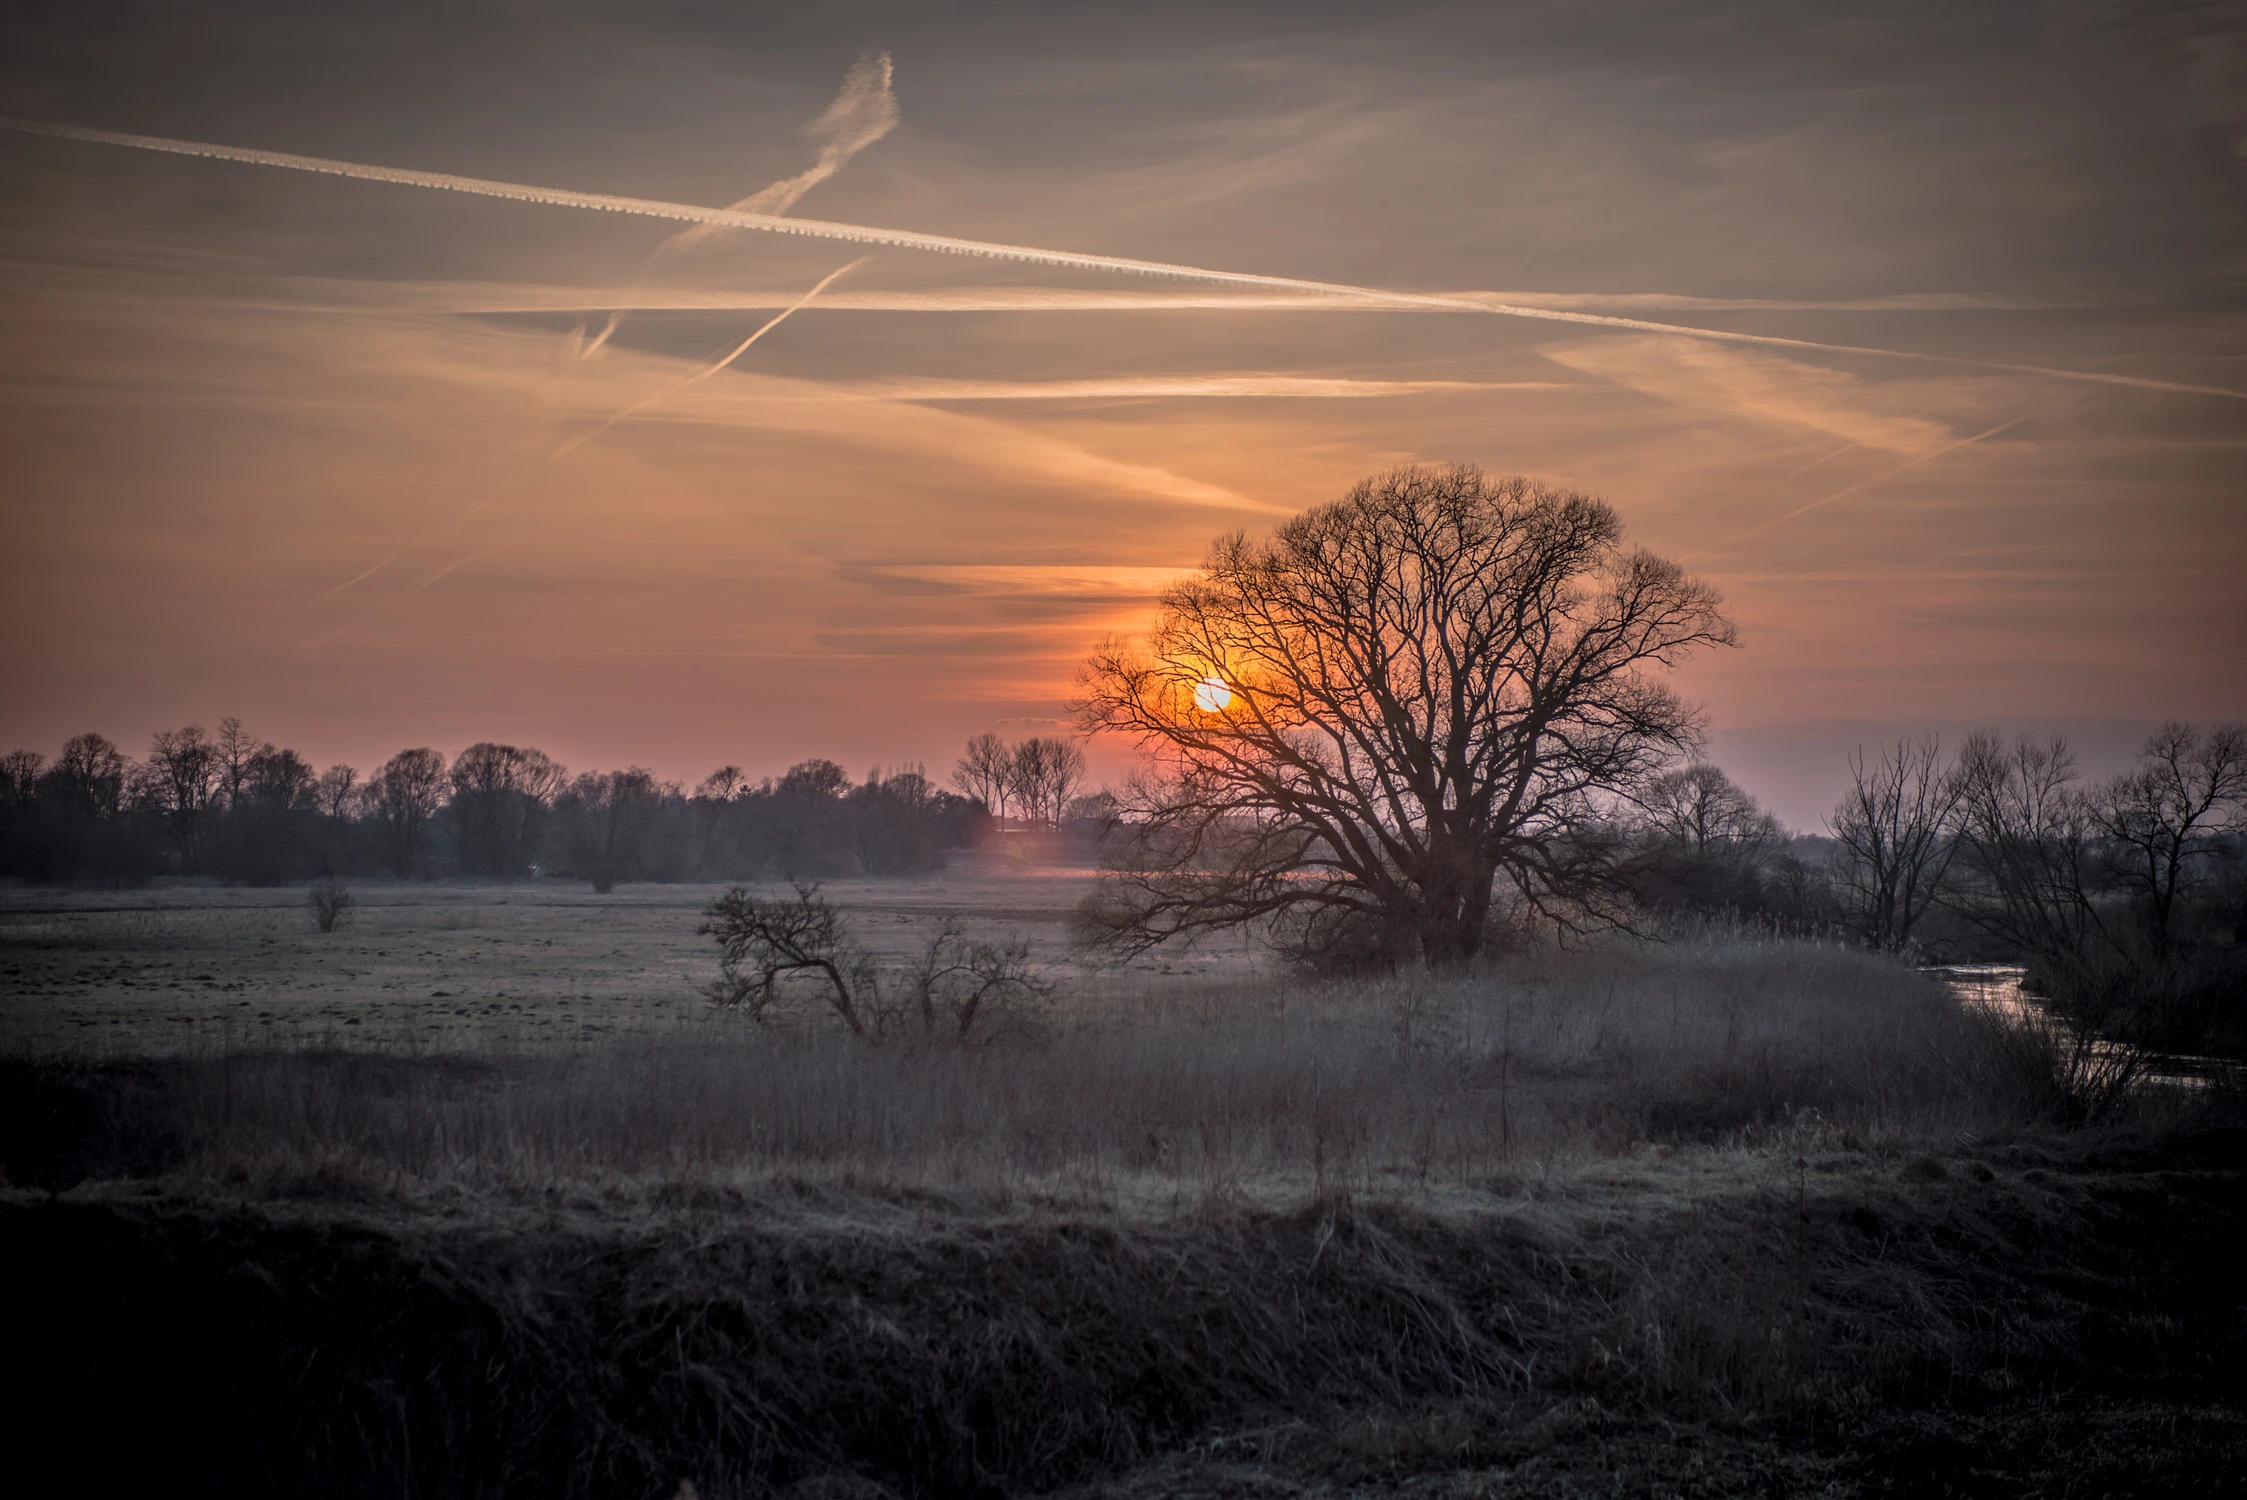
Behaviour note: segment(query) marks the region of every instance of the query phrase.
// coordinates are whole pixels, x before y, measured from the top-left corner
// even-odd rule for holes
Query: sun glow
[[[1233,695],[1232,690],[1219,678],[1213,676],[1204,678],[1196,686],[1194,693],[1195,707],[1202,712],[1212,714],[1221,712],[1230,705]]]

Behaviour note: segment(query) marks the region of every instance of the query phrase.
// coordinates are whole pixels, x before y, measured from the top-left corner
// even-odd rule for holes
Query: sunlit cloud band
[[[751,230],[1098,271],[1146,275],[1319,294],[1404,307],[1428,307],[1825,353],[1920,360],[2086,382],[2247,401],[2247,391],[2131,376],[1811,341],[1508,303],[1383,290],[1377,288],[982,241],[910,231],[690,205],[374,165],[169,138],[117,133],[61,124],[0,118],[0,128],[52,137],[522,201]]]

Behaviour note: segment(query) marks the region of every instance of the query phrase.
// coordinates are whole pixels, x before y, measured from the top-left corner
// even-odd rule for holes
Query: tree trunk
[[[1414,927],[1425,966],[1434,971],[1458,969],[1472,962],[1480,952],[1486,933],[1496,872],[1494,866],[1479,866],[1426,891]]]

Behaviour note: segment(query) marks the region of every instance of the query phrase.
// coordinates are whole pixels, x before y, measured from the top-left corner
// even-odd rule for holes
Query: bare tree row
[[[2057,956],[2101,945],[2163,958],[2181,938],[2181,916],[2201,896],[2238,897],[2224,889],[2239,837],[2247,836],[2247,731],[2171,722],[2150,735],[2134,768],[2087,784],[2065,739],[1972,734],[1949,759],[1934,739],[1898,743],[1852,761],[1853,785],[1829,821],[1853,926],[1868,944],[1892,950],[1906,947],[1930,910],[1943,905],[2023,954]],[[2247,926],[2247,908],[2231,914]]]
[[[1058,737],[1034,737],[1009,745],[993,732],[970,739],[953,775],[953,784],[961,794],[981,803],[1003,822],[1009,817],[1048,829],[1058,829],[1073,815],[1099,817],[1103,805],[1076,806],[1087,774],[1083,750],[1072,740]]]

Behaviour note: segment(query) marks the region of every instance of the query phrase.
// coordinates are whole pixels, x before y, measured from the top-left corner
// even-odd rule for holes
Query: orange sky
[[[645,406],[863,249],[736,233],[648,262],[673,225],[10,135],[0,139],[0,466],[7,530],[0,739],[45,750],[91,726],[140,751],[153,728],[230,713],[322,763],[492,738],[539,745],[575,768],[635,762],[690,781],[727,760],[765,775],[807,755],[945,769],[968,734],[1049,732],[1091,639],[1145,622],[1152,591],[1226,529],[1261,527],[1390,463],[1461,458],[1604,493],[1641,540],[1711,577],[1732,601],[1746,645],[1685,675],[1717,727],[1717,756],[1796,824],[1814,824],[1856,742],[1978,723],[2067,728],[2110,759],[2153,719],[2247,714],[2247,403],[1926,362],[1822,355],[1473,315],[1242,305],[1223,289],[882,249],[718,375]],[[450,34],[401,19],[370,40],[244,7],[239,31],[167,32],[161,19],[27,42],[0,89],[6,114],[722,206],[813,165],[821,144],[800,134],[866,48],[891,51],[898,123],[805,192],[795,214],[1414,291],[1523,294],[1655,321],[2247,389],[2247,125],[2237,36],[2072,32],[2048,20],[1954,35],[1934,10],[1866,40],[1742,7],[1687,35],[1612,42],[1527,9],[1468,34],[1451,11],[1355,24],[1065,23],[1001,6],[951,28],[898,19],[779,28],[492,12]],[[581,314],[646,303],[593,358],[578,357]]]

